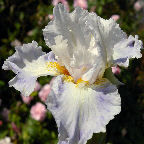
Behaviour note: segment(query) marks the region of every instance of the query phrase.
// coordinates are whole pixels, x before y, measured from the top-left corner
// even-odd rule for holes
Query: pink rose
[[[116,67],[112,67],[112,72],[117,75],[120,74],[121,70],[118,66],[114,66]]]
[[[114,15],[112,15],[111,18],[116,21],[120,19],[120,16],[116,14]]]
[[[50,93],[50,89],[51,89],[49,84],[46,84],[46,86],[45,84],[41,90],[38,95],[41,100],[41,101],[45,102],[47,98],[49,93]]]
[[[31,107],[30,113],[32,118],[38,121],[43,121],[46,115],[46,110],[45,105],[41,104],[43,103],[37,102],[36,104]]]
[[[24,103],[29,104],[30,104],[30,103],[33,98],[32,96],[21,96]]]
[[[67,10],[69,11],[70,9],[69,10],[69,5],[67,1],[68,0],[53,0],[52,3],[55,7],[58,3],[60,3],[64,4]]]
[[[135,1],[134,8],[136,11],[140,11],[143,6],[142,2],[138,1],[136,3]]]
[[[87,0],[74,0],[74,7],[77,7],[78,6],[84,9],[87,9],[88,5],[87,4]]]

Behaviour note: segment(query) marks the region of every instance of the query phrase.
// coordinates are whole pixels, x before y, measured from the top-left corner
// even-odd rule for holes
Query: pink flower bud
[[[3,124],[3,121],[1,119],[0,121],[0,126],[4,125]]]
[[[53,15],[51,14],[49,14],[48,17],[51,21],[53,19]]]
[[[116,14],[114,15],[112,15],[111,18],[116,21],[120,19],[120,16]]]
[[[53,0],[52,3],[55,7],[58,3],[60,3],[64,4],[67,10],[69,11],[70,9],[69,10],[69,5],[67,1],[68,0]]]
[[[47,98],[49,93],[50,93],[50,89],[51,89],[49,84],[46,84],[41,90],[38,95],[41,100],[41,101],[45,102]]]
[[[32,96],[21,96],[24,103],[26,104],[30,104],[30,103],[33,98]]]
[[[43,121],[46,115],[46,110],[45,105],[41,104],[43,103],[37,102],[36,104],[31,107],[30,113],[32,118],[38,121]]]
[[[37,81],[35,87],[34,91],[39,91],[41,87],[41,86]]]
[[[121,71],[121,69],[117,66],[113,67],[112,68],[112,72],[117,75],[119,75]]]
[[[77,7],[78,6],[84,9],[87,9],[88,5],[87,4],[87,0],[74,0],[74,7]]]

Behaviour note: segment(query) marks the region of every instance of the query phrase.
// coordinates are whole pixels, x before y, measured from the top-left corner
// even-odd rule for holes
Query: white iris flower
[[[126,33],[121,30],[118,24],[112,19],[106,20],[98,16],[94,13],[91,13],[78,7],[71,13],[68,13],[62,4],[58,4],[54,9],[54,19],[47,25],[43,31],[45,41],[52,51],[47,54],[43,52],[35,41],[31,43],[16,47],[16,52],[4,62],[3,69],[6,70],[11,70],[17,75],[8,83],[23,94],[21,95],[29,96],[33,91],[38,77],[48,75],[57,76],[53,83],[51,92],[49,95],[46,103],[48,108],[52,113],[55,118],[58,127],[59,135],[59,144],[86,144],[87,140],[91,138],[93,133],[106,132],[106,126],[110,120],[121,111],[121,100],[116,85],[117,81],[109,70],[107,77],[104,77],[104,74],[107,69],[113,66],[118,65],[126,67],[129,65],[129,58],[139,58],[142,56],[140,50],[142,47],[142,42],[138,40],[138,36],[131,36],[127,37]]]

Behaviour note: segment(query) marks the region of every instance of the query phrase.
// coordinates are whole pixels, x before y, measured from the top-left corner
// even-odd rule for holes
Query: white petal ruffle
[[[110,120],[112,120],[116,114],[120,113],[121,107],[120,108],[121,103],[120,96],[116,87],[107,80],[105,80],[101,83],[83,87],[84,88],[79,88],[78,86],[71,82],[67,82],[63,81],[62,76],[58,76],[54,81],[52,87],[51,93],[50,93],[46,103],[48,108],[52,113],[55,118],[58,127],[59,133],[59,144],[86,144],[87,140],[91,138],[93,133],[105,132],[106,130],[106,126]]]
[[[25,44],[22,46],[20,46],[16,47],[16,52],[10,57],[5,61],[2,68],[5,70],[11,70],[16,74],[17,74],[11,81],[10,79],[9,85],[15,87],[15,89],[19,90],[24,96],[29,96],[33,91],[35,87],[36,81],[36,80],[39,76],[52,75],[57,75],[58,73],[57,69],[54,67],[49,67],[49,62],[56,62],[53,52],[46,54],[43,51],[42,53],[41,47],[38,47],[38,44],[34,41],[31,43]]]
[[[138,36],[137,35],[134,37],[130,35],[128,38],[129,39],[125,39],[121,41],[114,46],[114,52],[113,56],[114,64],[120,65],[121,66],[128,67],[129,65],[129,59],[132,58],[140,58],[142,57],[141,50],[143,46],[142,45],[142,41],[140,40],[138,40]]]

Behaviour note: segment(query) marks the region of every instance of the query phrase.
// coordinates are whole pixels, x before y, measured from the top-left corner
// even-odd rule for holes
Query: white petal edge
[[[129,59],[132,58],[140,58],[142,57],[141,50],[143,47],[142,41],[140,40],[138,40],[138,36],[137,35],[134,37],[130,35],[128,38],[121,41],[114,46],[114,51],[113,56],[114,64],[116,65],[125,66],[123,67],[128,67],[129,65]]]

